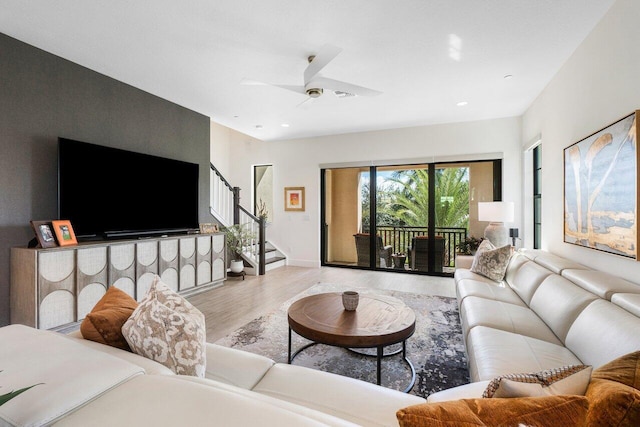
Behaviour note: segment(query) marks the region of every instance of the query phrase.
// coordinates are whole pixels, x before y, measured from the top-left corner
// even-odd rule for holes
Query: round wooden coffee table
[[[403,358],[411,369],[411,381],[405,392],[410,391],[415,382],[415,369],[406,355],[406,341],[415,331],[415,313],[401,301],[392,297],[381,295],[366,295],[360,294],[358,308],[354,311],[347,311],[343,308],[341,293],[322,293],[303,298],[293,303],[288,310],[289,338],[288,349],[288,364],[301,352],[310,346],[320,343],[345,348],[376,348],[377,368],[377,384],[380,385],[382,358],[394,355],[402,352]],[[313,342],[299,349],[292,355],[292,339],[291,330]],[[402,342],[402,348],[393,352],[384,354],[384,347]]]

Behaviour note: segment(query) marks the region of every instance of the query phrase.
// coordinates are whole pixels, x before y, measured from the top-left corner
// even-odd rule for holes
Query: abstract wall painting
[[[573,244],[631,258],[638,260],[638,242],[637,221],[638,199],[638,153],[637,149],[638,131],[636,124],[640,115],[639,110],[564,149],[564,241]]]

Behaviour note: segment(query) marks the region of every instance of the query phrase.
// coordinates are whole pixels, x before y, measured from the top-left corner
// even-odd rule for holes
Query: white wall
[[[640,8],[637,0],[618,0],[566,63],[523,116],[523,141],[531,141],[537,134],[541,134],[543,156],[542,209],[542,244],[544,249],[572,259],[597,269],[610,271],[627,279],[637,282],[640,271],[640,263],[625,258],[572,245],[563,242],[563,149],[640,108],[640,56],[638,52],[640,44]]]
[[[483,153],[503,153],[503,199],[513,201],[520,207],[521,181],[521,118],[507,118],[494,120],[430,126],[272,142],[263,142],[231,130],[212,132],[212,137],[220,139],[212,141],[211,155],[213,160],[220,151],[228,150],[230,156],[229,173],[224,175],[233,185],[241,187],[243,196],[243,205],[251,207],[251,167],[256,164],[274,164],[274,221],[268,229],[268,238],[281,248],[289,257],[289,264],[303,266],[319,266],[320,259],[320,164],[355,162],[362,164],[398,159],[406,162],[412,159],[428,160],[435,157],[439,160],[450,156],[470,159],[481,158]],[[284,199],[284,187],[306,187],[306,211],[302,213],[285,212],[283,207]],[[521,212],[517,209],[516,218],[520,218]],[[513,226],[521,226],[519,220]]]

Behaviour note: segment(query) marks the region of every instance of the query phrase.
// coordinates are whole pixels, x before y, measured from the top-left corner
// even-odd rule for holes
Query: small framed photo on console
[[[50,221],[30,221],[32,227],[35,233],[39,246],[39,247],[46,248],[54,247],[58,246],[56,240],[53,229],[52,222]]]
[[[77,244],[77,240],[75,234],[71,225],[70,221],[66,220],[55,220],[51,222],[59,245],[62,246],[74,245]]]
[[[213,223],[200,223],[199,226],[199,230],[201,234],[204,234],[215,233],[219,232],[219,228],[217,224]]]

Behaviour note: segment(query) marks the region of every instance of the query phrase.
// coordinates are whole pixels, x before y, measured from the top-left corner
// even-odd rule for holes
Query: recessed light
[[[513,78],[513,75],[509,74],[506,74],[504,77],[504,79],[508,79],[506,80]]]
[[[286,128],[290,127],[291,126],[287,123],[283,123],[282,122],[281,127]]]
[[[239,115],[234,115],[233,118],[239,118]]]
[[[263,127],[263,125],[256,125],[255,128],[258,129],[262,129]]]
[[[460,106],[465,106],[469,103],[466,101],[462,101],[460,102],[459,102],[455,105]]]

